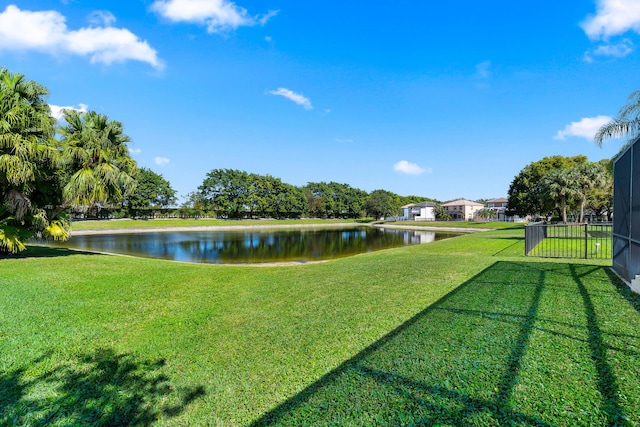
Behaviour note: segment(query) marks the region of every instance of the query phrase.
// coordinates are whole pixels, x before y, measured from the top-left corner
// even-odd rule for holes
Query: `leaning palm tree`
[[[628,96],[627,104],[622,107],[618,113],[617,117],[613,119],[599,129],[593,139],[600,147],[605,139],[628,136],[632,139],[640,134],[640,90],[636,90]]]
[[[121,201],[124,195],[132,191],[136,185],[135,176],[138,169],[135,161],[131,158],[127,144],[131,140],[123,131],[122,124],[117,121],[109,120],[107,116],[94,111],[80,112],[73,110],[65,110],[64,115],[66,125],[60,129],[61,141],[64,147],[63,155],[71,174],[64,188],[65,203],[76,207],[100,205]]]
[[[61,218],[53,219],[51,201],[58,200],[59,187],[57,183],[60,170],[60,151],[54,138],[54,120],[45,99],[49,92],[45,87],[33,81],[25,79],[24,75],[0,69],[0,253],[14,253],[25,249],[24,241],[33,236],[58,238],[63,239],[68,237],[69,225]]]

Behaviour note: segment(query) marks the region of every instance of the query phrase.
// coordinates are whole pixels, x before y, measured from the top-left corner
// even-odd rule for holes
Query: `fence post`
[[[584,259],[588,259],[588,223],[585,223],[584,226],[584,238],[585,246]]]

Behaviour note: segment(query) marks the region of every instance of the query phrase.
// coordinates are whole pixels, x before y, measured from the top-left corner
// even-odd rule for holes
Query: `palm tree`
[[[63,239],[68,237],[69,224],[61,218],[53,221],[51,200],[55,200],[60,186],[56,186],[60,168],[60,150],[53,136],[55,121],[45,100],[48,90],[43,86],[33,81],[25,79],[24,75],[0,69],[0,253],[14,253],[25,249],[23,241],[32,236],[50,237]]]
[[[555,200],[559,200],[561,214],[563,223],[567,223],[567,201],[579,196],[580,192],[577,179],[574,171],[565,169],[553,169],[542,178],[541,184],[551,198]]]
[[[606,172],[599,164],[590,162],[588,163],[578,165],[571,169],[570,173],[573,173],[578,187],[579,187],[580,211],[579,221],[584,222],[584,210],[586,203],[587,196],[590,190],[603,184]]]
[[[493,210],[486,208],[484,208],[477,212],[477,216],[483,219],[487,222],[492,218],[496,216],[495,212]]]
[[[628,96],[627,104],[622,107],[618,113],[617,117],[612,120],[600,128],[594,137],[594,141],[600,146],[602,146],[603,140],[611,138],[615,138],[630,135],[632,139],[640,133],[640,90],[636,90]]]
[[[64,115],[66,125],[60,129],[61,141],[64,147],[64,158],[71,175],[63,190],[66,205],[89,207],[97,205],[103,205],[122,200],[124,195],[132,191],[136,185],[135,176],[138,170],[136,163],[131,157],[126,143],[131,141],[129,137],[123,133],[123,128],[120,122],[111,120],[105,115],[99,114],[94,111],[80,112],[73,110],[65,110]]]

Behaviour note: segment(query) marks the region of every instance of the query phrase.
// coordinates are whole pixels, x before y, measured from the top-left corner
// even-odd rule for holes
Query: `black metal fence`
[[[614,190],[613,269],[628,282],[632,282],[640,273],[640,137],[633,142],[614,160]]]
[[[525,256],[561,258],[606,259],[612,258],[612,223],[551,224],[535,223],[525,226]]]

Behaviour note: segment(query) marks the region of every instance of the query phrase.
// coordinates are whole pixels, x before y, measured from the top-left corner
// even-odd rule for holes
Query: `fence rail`
[[[534,223],[525,226],[525,256],[561,258],[606,259],[612,258],[612,223],[556,224]]]

